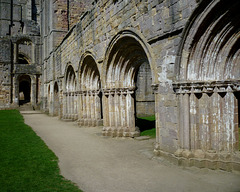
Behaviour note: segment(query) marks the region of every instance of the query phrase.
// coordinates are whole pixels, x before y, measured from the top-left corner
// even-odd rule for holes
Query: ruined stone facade
[[[38,10],[40,7],[40,1],[14,0],[1,0],[0,3],[0,108],[7,108],[14,107],[29,102],[35,107],[40,100],[40,87],[41,65],[41,47],[40,28],[38,24],[40,17]]]
[[[134,137],[139,135],[139,129],[136,125],[136,117],[155,115],[156,119],[156,141],[154,149],[156,155],[162,155],[179,165],[205,167],[213,169],[234,170],[240,170],[239,136],[240,70],[240,11],[240,2],[232,0],[114,0],[83,1],[71,0],[43,0],[39,1],[21,0],[16,4],[28,10],[17,19],[12,19],[5,14],[1,6],[1,24],[9,27],[1,27],[0,60],[1,73],[0,80],[0,97],[1,107],[9,107],[20,102],[21,81],[31,82],[31,102],[35,105],[39,104],[43,110],[64,120],[72,120],[77,122],[79,126],[102,126],[102,132],[104,136],[122,137]],[[12,6],[8,1],[0,0],[1,5]],[[18,62],[28,61],[28,65],[23,65]],[[29,9],[30,2],[35,9]]]

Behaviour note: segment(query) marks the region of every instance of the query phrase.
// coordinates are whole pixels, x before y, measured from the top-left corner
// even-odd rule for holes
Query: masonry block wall
[[[226,6],[227,2],[222,0],[208,2],[183,0],[175,1],[164,0],[134,1],[120,0],[116,1],[94,1],[86,13],[76,19],[76,23],[71,20],[71,15],[75,14],[76,8],[69,13],[71,29],[56,48],[45,61],[45,99],[50,105],[45,104],[47,110],[54,114],[54,94],[53,85],[59,86],[59,98],[57,105],[57,113],[61,119],[76,120],[80,126],[97,126],[103,123],[102,134],[108,136],[127,136],[134,137],[140,135],[135,123],[137,117],[155,114],[156,120],[156,144],[154,150],[157,155],[162,155],[178,164],[201,167],[218,168],[228,170],[239,169],[238,133],[239,117],[236,113],[239,105],[239,67],[236,63],[239,58],[237,54],[239,49],[237,37],[226,28],[229,35],[225,39],[232,36],[232,47],[219,49],[230,53],[230,64],[221,58],[214,61],[210,59],[216,52],[212,43],[221,39],[219,28],[215,28],[216,32],[209,35],[208,41],[203,39],[208,32],[200,29],[211,28],[211,23],[219,23],[230,22],[229,26],[234,26],[236,34],[238,24],[234,17],[235,10],[233,5]],[[226,20],[220,22],[216,18],[211,21],[209,15],[214,15],[218,7],[224,10],[218,14],[220,19],[226,9],[233,14],[226,15]],[[213,69],[215,61],[222,61],[222,69],[212,78]],[[225,67],[227,76],[220,75]],[[212,63],[202,68],[202,63]],[[75,3],[69,1],[68,7]],[[200,46],[207,42],[205,48]],[[235,2],[235,8],[240,6]],[[234,70],[234,76],[229,74]],[[214,83],[213,80],[222,80]],[[201,44],[197,42],[205,42]],[[227,166],[226,162],[230,162]]]
[[[134,137],[139,136],[139,130],[136,124],[137,117],[156,115],[156,141],[153,149],[156,155],[161,155],[178,164],[189,166],[206,167],[214,169],[235,170],[240,170],[240,156],[238,147],[239,121],[239,98],[240,86],[239,47],[239,13],[240,3],[233,0],[143,0],[103,0],[99,1],[51,0],[22,1],[13,8],[18,10],[17,6],[27,7],[31,5],[40,11],[25,12],[26,18],[32,17],[32,20],[26,19],[23,26],[21,22],[9,19],[6,13],[0,24],[8,22],[12,36],[19,33],[29,35],[21,40],[32,42],[31,58],[36,70],[41,66],[41,73],[34,72],[30,81],[34,80],[33,90],[37,89],[41,93],[41,110],[48,111],[50,115],[55,115],[64,120],[72,120],[77,122],[79,126],[102,126],[102,132],[103,136],[122,137]],[[5,50],[0,50],[1,56],[1,68],[6,72],[1,74],[2,94],[10,95],[8,104],[18,93],[18,83],[14,79],[29,79],[19,72],[28,68],[19,65],[15,67],[17,76],[12,77],[8,83],[9,76],[8,71],[14,68],[7,68],[17,62],[17,48],[21,39],[15,37],[9,44],[8,30],[2,29],[0,33],[6,35],[1,41],[13,50],[11,57],[5,55]],[[7,1],[1,1],[3,6],[12,7]],[[25,46],[20,46],[20,52],[26,50]],[[38,26],[33,21],[40,22],[40,32]],[[27,59],[27,55],[20,57],[21,60]],[[11,26],[12,22],[16,22],[15,26]],[[14,17],[18,15],[17,10]],[[39,85],[38,89],[35,84]]]
[[[38,102],[40,102],[39,97],[39,91],[38,91],[40,84],[39,78],[41,75],[41,58],[40,56],[41,52],[40,29],[38,23],[40,17],[38,9],[41,3],[37,0],[34,1],[30,0],[15,0],[11,1],[5,0],[1,0],[0,3],[0,43],[1,47],[0,66],[1,64],[0,79],[1,84],[0,91],[1,104],[0,108],[10,108],[18,106],[21,102],[20,95],[22,95],[21,91],[24,88],[20,86],[25,85],[22,81],[29,79],[29,90],[25,92],[29,94],[24,96],[29,100],[32,106],[37,106]]]
[[[0,77],[0,108],[8,108],[10,104],[11,96],[11,56],[8,51],[11,50],[11,43],[9,39],[10,38],[1,38],[0,41],[1,41],[0,46],[0,72],[1,70]]]

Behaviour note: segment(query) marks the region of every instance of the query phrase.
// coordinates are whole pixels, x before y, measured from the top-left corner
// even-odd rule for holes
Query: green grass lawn
[[[151,138],[155,138],[156,136],[155,120],[155,116],[154,115],[152,116],[142,117],[138,117],[136,123],[137,127],[138,126],[140,130],[140,135],[143,136],[150,136]]]
[[[0,191],[3,192],[56,192],[80,192],[77,186],[65,179],[60,175],[60,171],[58,165],[58,159],[55,155],[35,133],[29,126],[25,125],[22,117],[18,110],[0,110],[0,181]]]

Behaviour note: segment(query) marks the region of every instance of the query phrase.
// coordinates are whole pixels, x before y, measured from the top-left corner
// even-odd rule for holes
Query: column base
[[[101,119],[96,119],[98,120],[94,119],[78,119],[78,126],[85,126],[89,127],[102,126],[103,124],[103,120]]]
[[[130,129],[127,127],[103,127],[102,134],[103,136],[120,137],[136,137],[140,136],[140,133],[136,127],[135,130],[136,131],[130,131],[128,130],[132,130],[134,129]]]
[[[194,151],[179,149],[174,153],[172,153],[160,150],[159,148],[155,148],[154,151],[155,155],[159,156],[163,156],[166,160],[168,160],[174,164],[180,166],[187,167],[191,167],[206,168],[215,170],[217,169],[232,172],[230,171],[235,171],[240,172],[240,152],[232,153],[226,152],[222,152],[218,153],[214,151],[209,151],[205,152],[201,150],[194,150]]]

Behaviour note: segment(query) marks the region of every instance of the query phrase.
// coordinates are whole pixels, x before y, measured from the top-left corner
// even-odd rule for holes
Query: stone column
[[[126,129],[127,125],[127,118],[126,103],[126,95],[127,95],[126,91],[122,90],[121,92],[120,99],[120,104],[121,120],[121,127],[124,129]]]
[[[126,100],[126,104],[127,120],[127,128],[129,129],[125,130],[124,136],[130,136],[131,131],[132,132],[135,132],[136,131],[135,124],[134,107],[134,97],[133,99],[132,94],[135,92],[132,90],[128,89],[127,92]]]
[[[184,136],[184,116],[183,112],[184,108],[183,101],[183,94],[179,94],[179,118],[180,116],[179,121],[179,140],[180,148],[183,149],[184,147],[184,138],[183,140]]]
[[[190,148],[190,131],[189,122],[190,124],[189,119],[189,94],[184,94],[183,97],[183,104],[184,108],[183,113],[184,114],[183,121],[184,125],[183,134],[183,148],[189,150]]]
[[[90,93],[91,92],[87,91],[86,98],[86,113],[87,111],[86,125],[89,126],[90,125],[91,115],[91,110],[90,112],[91,108]]]
[[[119,93],[120,94],[119,90],[116,90],[115,93],[114,99],[114,103],[115,119],[115,127],[119,129],[119,128],[121,125],[121,115],[120,108],[121,110],[120,106],[121,108],[120,103],[120,97]]]
[[[155,117],[156,121],[155,119],[156,135],[156,141],[154,149],[154,151],[157,155],[158,154],[160,149],[160,134],[161,130],[159,129],[161,129],[160,125],[159,121],[160,123],[160,114],[158,106],[159,104],[159,97],[158,93],[159,85],[157,84],[152,84],[151,86],[154,94],[155,100]]]
[[[74,120],[74,92],[71,92],[71,120]]]
[[[115,116],[114,103],[114,92],[116,92],[111,90],[109,94],[109,99],[108,97],[109,103],[108,101],[109,107],[109,125],[111,128],[115,126],[115,121],[114,116],[115,118],[114,114]]]
[[[126,130],[127,131],[128,130],[127,123],[128,125],[127,120],[126,98],[127,94],[126,90],[122,89],[120,89],[117,96],[118,96],[118,103],[119,115],[118,122],[117,127],[118,125],[118,131],[117,135],[120,137],[124,136],[123,133],[127,134]]]
[[[96,126],[100,126],[102,124],[101,115],[101,103],[100,92],[101,91],[97,90],[95,96],[95,114],[96,122]]]
[[[80,120],[81,122],[82,108],[81,94],[79,91],[77,94],[77,101],[78,109],[77,113],[78,117],[77,116],[78,121],[78,125],[81,126]]]
[[[62,90],[59,89],[59,119],[62,119],[64,114],[63,113],[63,101],[64,103],[63,98],[63,94]]]
[[[104,127],[109,127],[109,92],[105,90],[104,89],[103,96],[103,121]]]
[[[86,126],[84,125],[86,125],[87,114],[87,110],[86,107],[87,109],[86,102],[86,98],[87,94],[86,91],[83,91],[82,96],[82,125]]]
[[[13,77],[13,101],[14,105],[17,105],[15,106],[19,105],[19,82],[18,77],[20,76],[16,75],[14,76]]]
[[[90,121],[90,126],[95,126],[95,107],[96,109],[95,104],[96,106],[95,97],[95,92],[93,89],[90,93],[90,112],[91,116]]]
[[[17,64],[18,62],[18,44],[16,43],[14,43],[14,53],[12,54],[14,54],[13,58],[14,56],[13,61],[14,59],[14,64]]]
[[[68,92],[67,97],[67,119],[70,119],[71,111],[71,94],[72,93]]]
[[[104,91],[103,89],[103,122],[104,128],[103,126],[102,134],[105,136],[110,136],[111,129],[110,122],[110,117],[111,119],[110,114],[111,109],[110,100],[111,96],[110,91],[109,89],[105,89]]]
[[[212,107],[211,111],[212,115],[212,127],[214,134],[214,136],[216,143],[214,144],[212,146],[213,149],[217,151],[215,152],[220,152],[220,148],[218,144],[217,143],[220,143],[219,139],[220,134],[220,130],[218,125],[220,124],[219,119],[218,121],[219,115],[218,111],[219,105],[219,98],[218,98],[219,96],[215,89],[212,95]]]
[[[65,92],[63,94],[63,119],[66,119],[67,109],[67,96]]]
[[[35,108],[36,104],[36,77],[35,76],[31,76],[31,102],[32,106],[34,106]]]
[[[32,50],[31,61],[32,59],[32,64],[35,64],[36,63],[35,54],[35,45],[36,44],[32,43],[31,52]]]
[[[197,118],[196,114],[198,110],[198,101],[194,93],[190,94],[190,99],[189,97],[190,101],[190,118],[191,120],[190,125],[191,141],[191,149],[192,149],[196,150],[198,145],[198,131],[197,127],[199,123],[197,122]]]
[[[226,143],[225,150],[229,151],[230,152],[235,152],[237,148],[236,145],[238,138],[236,137],[239,137],[236,130],[233,128],[235,128],[234,121],[234,111],[235,105],[234,107],[235,101],[234,103],[235,97],[230,87],[229,87],[225,90],[227,91],[225,97],[224,96],[225,102],[225,113],[223,118],[225,123],[225,133],[227,137],[226,138]]]

